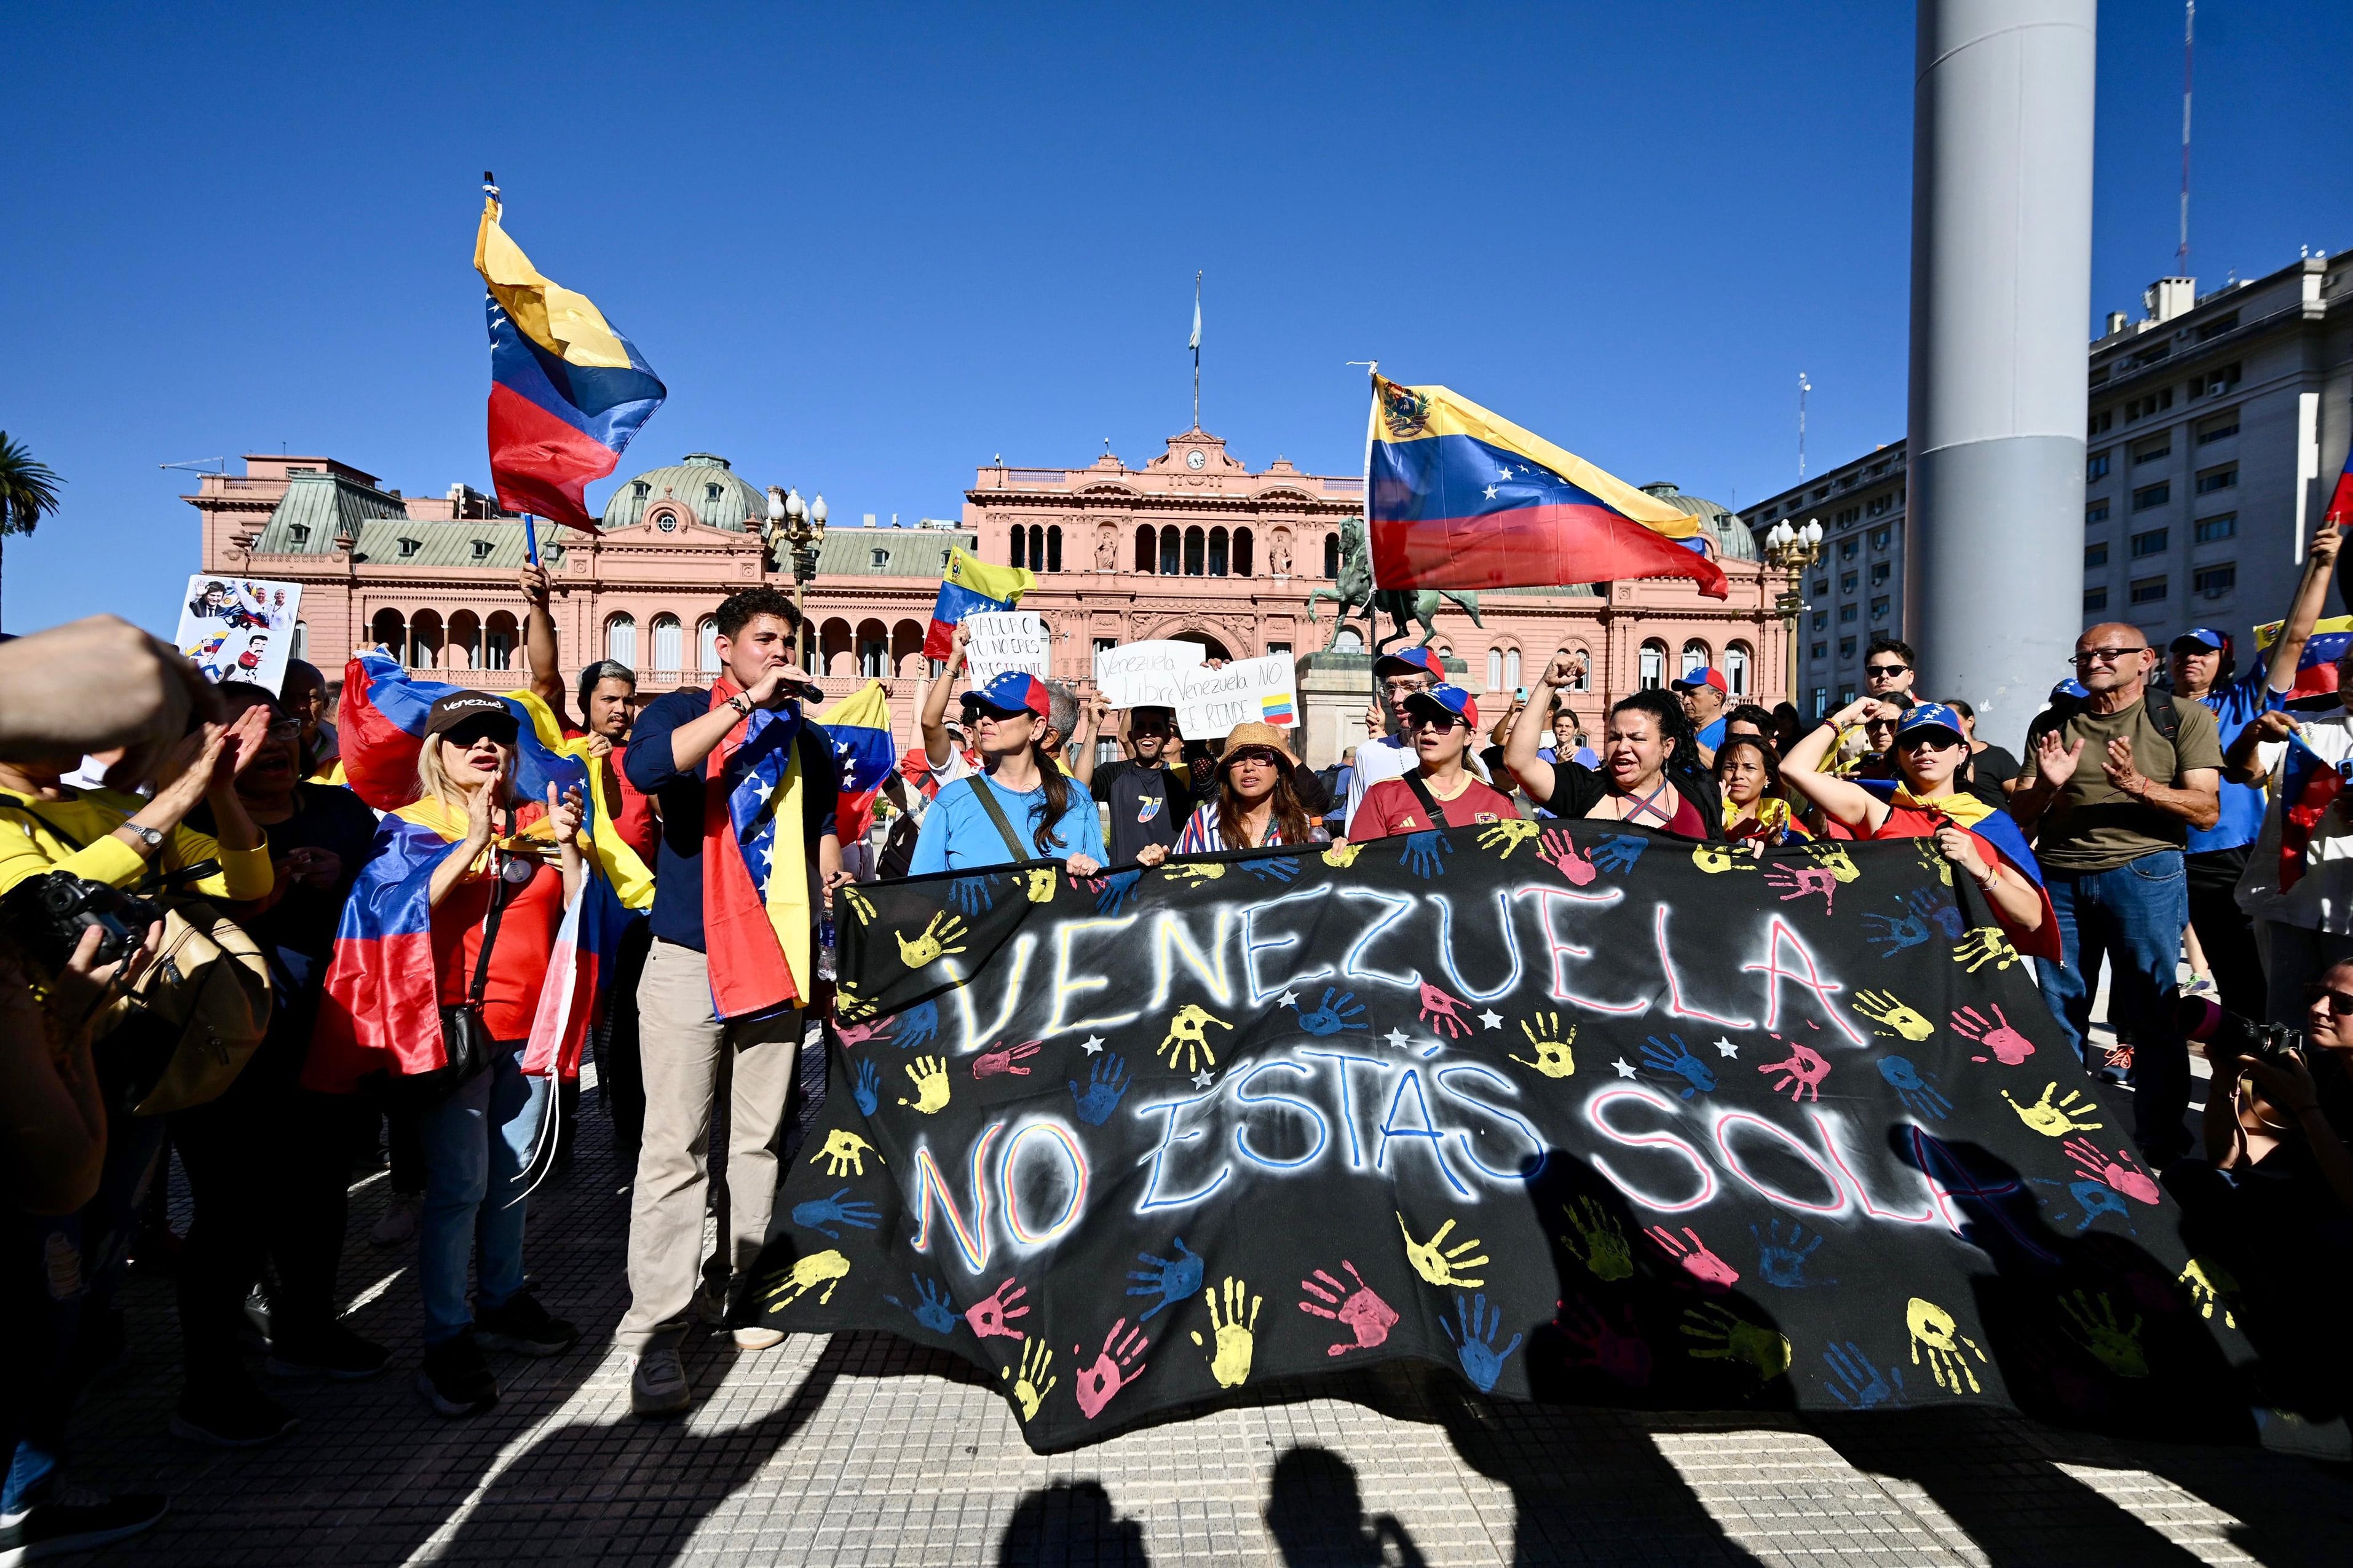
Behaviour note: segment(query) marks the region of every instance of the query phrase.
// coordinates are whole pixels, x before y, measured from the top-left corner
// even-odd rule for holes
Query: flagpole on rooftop
[[[1196,305],[1189,347],[1194,356],[1193,395],[1193,429],[1200,429],[1199,408],[1201,319],[1201,289],[1202,272],[1197,269],[1196,289]]]

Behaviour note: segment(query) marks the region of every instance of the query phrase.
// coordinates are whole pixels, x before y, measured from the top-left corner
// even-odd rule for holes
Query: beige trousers
[[[627,1266],[633,1300],[616,1337],[622,1349],[636,1354],[658,1333],[686,1326],[702,1265],[702,1237],[711,1123],[720,1081],[730,1082],[725,1201],[717,1205],[721,1235],[712,1274],[723,1261],[732,1284],[739,1281],[765,1244],[779,1178],[775,1146],[793,1078],[803,1016],[797,1008],[728,1025],[714,1016],[705,954],[657,939],[648,957],[638,989],[645,1124],[632,1197]]]

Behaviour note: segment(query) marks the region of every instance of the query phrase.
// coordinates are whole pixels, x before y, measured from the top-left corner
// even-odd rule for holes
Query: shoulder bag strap
[[[494,848],[492,854],[493,868],[492,884],[481,945],[479,951],[477,966],[469,994],[469,1005],[479,1010],[485,999],[490,962],[502,917],[507,885],[502,876],[498,874],[498,851]],[[514,832],[514,811],[511,806],[507,812],[506,834],[511,838]]]
[[[1017,863],[1036,858],[1033,851],[1023,847],[988,784],[985,773],[968,775],[967,782],[976,795],[989,818],[1000,835],[1013,860]]]
[[[1429,816],[1430,828],[1441,828],[1448,825],[1441,808],[1427,787],[1417,768],[1400,775],[1404,783],[1419,802]]]
[[[64,830],[37,811],[33,802],[11,794],[0,793],[0,805],[21,812],[30,818],[71,852],[79,853],[88,846]]]

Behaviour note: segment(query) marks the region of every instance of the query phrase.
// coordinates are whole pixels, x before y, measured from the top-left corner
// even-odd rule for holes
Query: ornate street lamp
[[[1798,706],[1799,621],[1807,609],[1800,589],[1801,575],[1821,559],[1822,527],[1817,517],[1802,526],[1793,526],[1787,519],[1774,525],[1766,537],[1765,557],[1768,564],[1788,574],[1788,587],[1776,598],[1776,611],[1784,624],[1788,652],[1788,688],[1792,706]]]
[[[828,508],[820,493],[812,502],[805,503],[796,489],[786,490],[772,485],[768,488],[767,514],[770,542],[783,544],[789,552],[795,587],[795,608],[803,613],[801,657],[805,668],[809,653],[804,603],[806,586],[817,574],[818,552],[824,534]]]

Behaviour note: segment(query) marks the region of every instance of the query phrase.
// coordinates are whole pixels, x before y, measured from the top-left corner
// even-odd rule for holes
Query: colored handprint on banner
[[[2063,1137],[2073,1132],[2103,1129],[2104,1123],[2075,1119],[2099,1110],[2095,1103],[2084,1100],[2079,1090],[2071,1090],[2052,1103],[2058,1086],[2054,1079],[2047,1084],[2040,1099],[2031,1105],[2021,1105],[2006,1089],[2000,1092],[2028,1128],[2049,1137]]]
[[[1296,1002],[1290,1004],[1294,1013],[1298,1027],[1303,1032],[1316,1037],[1326,1037],[1350,1030],[1369,1030],[1365,1005],[1356,1002],[1354,992],[1336,992],[1335,987],[1326,986],[1317,1005],[1303,1010]]]
[[[1558,1303],[1554,1323],[1563,1343],[1563,1360],[1568,1365],[1592,1367],[1622,1384],[1638,1387],[1648,1384],[1653,1369],[1651,1347],[1640,1333],[1630,1305],[1621,1302],[1608,1310],[1580,1297]]]
[[[765,1299],[783,1307],[793,1306],[812,1290],[823,1287],[818,1297],[818,1305],[828,1303],[838,1283],[850,1272],[850,1261],[839,1251],[828,1249],[797,1258],[789,1271],[770,1275],[771,1286],[765,1292]]]
[[[1577,1029],[1573,1024],[1563,1036],[1558,1014],[1540,1011],[1518,1026],[1536,1055],[1533,1060],[1511,1054],[1508,1058],[1532,1068],[1547,1078],[1558,1079],[1573,1076],[1576,1069],[1572,1048]]]
[[[871,1041],[889,1039],[896,1022],[896,1018],[886,1018],[869,1024],[837,1025],[835,1032],[845,1049],[856,1048]]]
[[[2020,962],[2020,955],[2004,932],[1998,927],[1981,927],[1969,930],[1954,949],[1954,961],[1973,975],[1990,962],[1999,973]]]
[[[1930,938],[1930,930],[1925,918],[1908,907],[1905,900],[1897,899],[1898,909],[1905,911],[1896,917],[1873,911],[1862,914],[1863,941],[1883,944],[1878,955],[1883,959],[1891,958],[1898,952],[1926,943]]]
[[[1698,1093],[1713,1091],[1717,1086],[1715,1072],[1706,1063],[1693,1053],[1678,1035],[1671,1033],[1667,1039],[1673,1041],[1672,1047],[1656,1037],[1647,1037],[1648,1043],[1641,1053],[1646,1067],[1654,1071],[1682,1079],[1687,1085],[1680,1092],[1679,1098],[1688,1100]]]
[[[1484,1285],[1483,1279],[1465,1278],[1458,1269],[1484,1267],[1492,1260],[1484,1254],[1465,1258],[1482,1245],[1477,1238],[1468,1238],[1450,1249],[1443,1247],[1456,1222],[1451,1218],[1443,1222],[1427,1244],[1415,1242],[1401,1213],[1397,1216],[1405,1238],[1408,1262],[1425,1281],[1440,1289],[1456,1287],[1477,1288]]]
[[[910,1273],[914,1286],[914,1302],[903,1301],[894,1296],[883,1296],[884,1300],[907,1311],[924,1328],[937,1334],[953,1334],[958,1317],[944,1287],[928,1279]]]
[[[936,1037],[938,1026],[938,1008],[935,1001],[927,1000],[908,1006],[896,1015],[897,1030],[892,1043],[902,1049],[918,1049],[931,1043]]]
[[[2160,1187],[2128,1148],[2120,1147],[2112,1159],[2087,1138],[2078,1137],[2062,1144],[2062,1152],[2074,1162],[2079,1175],[2097,1181],[2144,1204],[2156,1205],[2160,1201]]]
[[[852,1098],[860,1111],[870,1118],[878,1113],[880,1100],[880,1072],[871,1058],[860,1059],[852,1077]]]
[[[1058,876],[1056,868],[1049,866],[1031,868],[1021,873],[1029,903],[1034,905],[1049,905],[1055,896]]]
[[[1009,1276],[989,1294],[975,1303],[964,1315],[976,1338],[1001,1337],[1018,1339],[1025,1337],[1022,1331],[1009,1326],[1012,1320],[1028,1315],[1029,1308],[1021,1301],[1027,1291],[1014,1277]]]
[[[1581,1196],[1572,1205],[1564,1205],[1563,1214],[1577,1235],[1574,1239],[1566,1235],[1559,1237],[1560,1244],[1602,1281],[1628,1279],[1634,1271],[1629,1242],[1618,1224],[1591,1196]]]
[[[1935,1029],[1934,1023],[1888,992],[1863,990],[1857,992],[1852,1009],[1874,1025],[1874,1032],[1883,1037],[1899,1037],[1916,1043],[1930,1038]]]
[[[1000,1048],[981,1053],[974,1059],[973,1075],[976,1079],[1002,1075],[1023,1077],[1029,1076],[1030,1068],[1018,1065],[1042,1049],[1042,1041],[1032,1039],[1008,1048]]]
[[[1287,884],[1298,876],[1301,866],[1300,857],[1285,855],[1256,858],[1240,862],[1242,868],[1260,881]]]
[[[854,887],[847,887],[842,889],[846,906],[861,928],[870,925],[875,917],[876,910],[871,900]]]
[[[1321,854],[1324,864],[1335,868],[1352,868],[1362,849],[1360,845],[1351,843],[1345,838],[1337,838]]]
[[[1139,1359],[1149,1346],[1139,1328],[1130,1328],[1124,1318],[1117,1319],[1106,1335],[1095,1362],[1077,1373],[1073,1393],[1084,1416],[1092,1420],[1121,1389],[1142,1374],[1145,1364]],[[1083,1353],[1082,1346],[1073,1346],[1073,1355]]]
[[[2110,1298],[2104,1292],[2093,1293],[2079,1289],[2059,1301],[2059,1309],[2072,1325],[2077,1343],[2118,1377],[2139,1379],[2150,1375],[2149,1363],[2139,1336],[2145,1320],[2136,1312],[2127,1326],[2119,1320]]]
[[[1476,840],[1481,847],[1500,848],[1499,859],[1507,859],[1517,847],[1539,837],[1543,830],[1539,823],[1519,818],[1508,818],[1485,826]]]
[[[1453,1038],[1459,1038],[1472,1032],[1472,1024],[1462,1012],[1463,1004],[1442,990],[1425,982],[1419,987],[1419,1020],[1430,1025],[1436,1033]]]
[[[1901,1369],[1893,1366],[1882,1372],[1853,1342],[1826,1343],[1822,1354],[1831,1374],[1822,1381],[1826,1391],[1843,1406],[1857,1411],[1905,1404]]]
[[[836,984],[835,1011],[837,1019],[853,1021],[871,1017],[877,1010],[877,1002],[863,995],[854,982],[844,978]]]
[[[1573,837],[1563,829],[1547,829],[1542,834],[1537,853],[1539,859],[1550,866],[1573,886],[1583,887],[1592,883],[1598,873],[1595,864],[1579,851]]]
[[[797,1205],[790,1211],[790,1222],[797,1226],[816,1230],[833,1239],[840,1239],[837,1225],[869,1230],[877,1228],[880,1217],[879,1209],[874,1204],[860,1200],[842,1201],[851,1189],[843,1186],[828,1198],[807,1200]]]
[[[1838,884],[1848,884],[1859,879],[1860,871],[1844,846],[1833,840],[1817,839],[1797,845],[1800,853],[1814,867],[1828,872]]]
[[[1620,835],[1599,841],[1591,854],[1592,863],[1600,869],[1615,873],[1630,873],[1647,848],[1650,840],[1635,835]]]
[[[1025,1423],[1035,1419],[1045,1397],[1059,1382],[1059,1376],[1048,1375],[1054,1354],[1041,1340],[1033,1340],[1025,1335],[1019,1363],[1019,1376],[1015,1378],[1015,1368],[1008,1366],[1000,1370],[1000,1378],[1012,1381],[1012,1391]]]
[[[2104,1182],[2096,1179],[2084,1179],[2064,1184],[2068,1194],[2079,1206],[2080,1212],[2074,1223],[2075,1233],[2080,1235],[2104,1216],[2114,1215],[2123,1220],[2128,1229],[2132,1229],[2129,1207],[2123,1198]],[[2064,1222],[2068,1216],[2062,1213],[2053,1215],[2053,1222]],[[2040,1184],[2059,1185],[2063,1184],[2033,1178]]]
[[[1165,1037],[1155,1050],[1168,1056],[1170,1068],[1191,1072],[1203,1061],[1215,1068],[1218,1058],[1206,1038],[1206,1026],[1212,1025],[1229,1031],[1233,1026],[1217,1018],[1198,1004],[1187,1004],[1170,1019]],[[1185,1058],[1179,1069],[1179,1055]]]
[[[1829,868],[1821,866],[1799,867],[1778,863],[1767,868],[1766,881],[1767,887],[1779,894],[1779,901],[1789,902],[1818,892],[1823,898],[1823,912],[1827,917],[1833,912],[1833,900],[1839,880]]]
[[[1404,835],[1401,865],[1406,871],[1424,880],[1447,874],[1443,858],[1451,849],[1451,841],[1442,830],[1430,828]]]
[[[1708,1291],[1719,1293],[1726,1289],[1741,1277],[1737,1270],[1705,1246],[1694,1228],[1684,1227],[1682,1239],[1674,1236],[1666,1226],[1650,1226],[1644,1234],[1677,1262],[1683,1271]]]
[[[1767,1231],[1760,1232],[1754,1223],[1749,1226],[1758,1247],[1758,1275],[1768,1284],[1780,1289],[1804,1289],[1818,1285],[1836,1285],[1836,1279],[1808,1278],[1806,1271],[1813,1254],[1821,1247],[1823,1238],[1820,1234],[1810,1235],[1796,1220],[1787,1221],[1788,1234],[1784,1237],[1784,1219],[1773,1217]]]
[[[1684,1313],[1680,1331],[1696,1342],[1685,1348],[1693,1358],[1736,1362],[1755,1371],[1764,1382],[1787,1373],[1792,1362],[1792,1347],[1787,1337],[1771,1327],[1753,1322],[1720,1304],[1710,1302],[1691,1309]]]
[[[1234,1388],[1248,1381],[1254,1352],[1254,1331],[1262,1298],[1249,1295],[1247,1285],[1230,1275],[1222,1280],[1222,1311],[1219,1291],[1204,1291],[1204,1297],[1208,1306],[1213,1342],[1213,1351],[1209,1364],[1212,1375],[1221,1387]],[[1193,1330],[1189,1336],[1196,1346],[1206,1346],[1201,1332]],[[1242,1306],[1247,1298],[1247,1315]]]
[[[1149,1253],[1138,1254],[1139,1260],[1152,1267],[1146,1270],[1128,1272],[1127,1279],[1141,1283],[1130,1287],[1125,1293],[1130,1296],[1160,1298],[1136,1320],[1140,1325],[1167,1307],[1187,1299],[1202,1287],[1205,1271],[1204,1260],[1187,1247],[1180,1237],[1173,1237],[1174,1258],[1163,1258]]]
[[[1989,1004],[1995,1017],[1992,1024],[1973,1008],[1956,1009],[1950,1016],[1953,1033],[1991,1052],[1991,1058],[2005,1066],[2019,1066],[2034,1054],[2035,1047],[2010,1025],[1999,1004]],[[1972,1061],[1984,1062],[1989,1058],[1985,1056],[1972,1056]]]
[[[1083,1090],[1075,1079],[1066,1079],[1073,1098],[1076,1115],[1090,1125],[1102,1126],[1114,1111],[1130,1085],[1122,1058],[1114,1054],[1099,1055],[1091,1060],[1087,1085]]]
[[[1165,877],[1187,888],[1198,888],[1208,882],[1221,879],[1226,875],[1228,868],[1225,862],[1180,862],[1165,866]]]
[[[1912,839],[1921,869],[1934,873],[1944,887],[1950,888],[1954,886],[1952,866],[1938,848],[1933,837]]]
[[[919,1113],[933,1114],[944,1108],[951,1098],[949,1081],[943,1058],[920,1057],[903,1069],[914,1086],[917,1097],[912,1101],[901,1097],[896,1102],[902,1106],[911,1106]]]
[[[1454,1322],[1441,1317],[1441,1325],[1454,1347],[1467,1379],[1482,1392],[1492,1392],[1500,1379],[1504,1362],[1520,1347],[1524,1335],[1516,1331],[1500,1352],[1494,1344],[1503,1322],[1500,1308],[1489,1306],[1483,1292],[1469,1298],[1457,1292],[1456,1317],[1461,1328],[1458,1335]]]
[[[994,906],[994,893],[991,878],[983,876],[957,878],[949,884],[949,899],[965,916],[971,917],[992,910]]]
[[[1757,870],[1758,862],[1741,847],[1714,842],[1703,842],[1694,846],[1691,858],[1695,868],[1704,873],[1715,875],[1736,869]]]
[[[1936,1121],[1948,1120],[1953,1109],[1952,1102],[1936,1089],[1935,1074],[1922,1072],[1909,1058],[1898,1056],[1881,1058],[1877,1065],[1881,1076],[1895,1091],[1900,1101],[1915,1115]]]
[[[1947,1310],[1916,1296],[1907,1302],[1905,1320],[1910,1340],[1910,1360],[1915,1367],[1923,1364],[1923,1353],[1936,1385],[1955,1394],[1982,1392],[1978,1378],[1968,1363],[1969,1355],[1984,1364],[1989,1359],[1975,1341],[1960,1332],[1957,1321]]]
[[[823,1159],[828,1164],[827,1174],[837,1177],[846,1174],[863,1175],[863,1155],[874,1147],[860,1136],[844,1129],[836,1128],[828,1131],[823,1144],[809,1159],[812,1163]]]
[[[1353,1335],[1352,1342],[1327,1345],[1326,1355],[1335,1358],[1353,1350],[1376,1347],[1385,1342],[1390,1330],[1398,1321],[1398,1314],[1364,1281],[1351,1260],[1342,1259],[1342,1267],[1355,1285],[1349,1287],[1320,1267],[1300,1284],[1308,1296],[1296,1303],[1302,1311],[1345,1325]]]
[[[2178,1282],[2186,1287],[2202,1319],[2211,1321],[2219,1310],[2225,1326],[2236,1328],[2233,1308],[2238,1293],[2236,1279],[2219,1266],[2193,1257],[2178,1278]]]
[[[1098,915],[1113,916],[1121,913],[1140,885],[1144,874],[1141,869],[1131,868],[1111,873],[1098,879],[1095,890],[1095,909]]]
[[[1813,1048],[1797,1041],[1786,1041],[1792,1053],[1786,1060],[1759,1066],[1757,1069],[1760,1074],[1778,1076],[1770,1087],[1776,1092],[1788,1091],[1794,1105],[1803,1097],[1819,1102],[1820,1084],[1831,1069],[1831,1064]]]
[[[902,961],[909,970],[921,969],[944,956],[964,952],[963,939],[967,933],[961,918],[944,911],[934,912],[921,934],[911,940],[904,931],[894,931]]]

